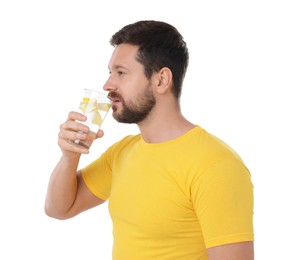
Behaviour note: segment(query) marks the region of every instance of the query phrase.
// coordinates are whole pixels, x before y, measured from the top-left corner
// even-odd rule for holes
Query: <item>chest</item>
[[[155,236],[163,236],[164,233],[173,234],[189,229],[196,226],[198,229],[198,221],[193,208],[193,204],[190,198],[190,188],[186,174],[187,169],[174,159],[167,156],[160,157],[158,159],[150,154],[137,154],[137,153],[120,160],[120,164],[116,165],[113,170],[113,175],[109,206],[111,216],[115,226],[118,221],[127,228],[150,234],[150,237]]]

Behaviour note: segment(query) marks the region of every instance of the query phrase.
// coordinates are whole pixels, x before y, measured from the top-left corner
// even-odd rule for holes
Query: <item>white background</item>
[[[55,220],[46,216],[43,208],[48,179],[52,170],[60,156],[57,140],[59,126],[66,118],[68,111],[75,109],[79,101],[81,90],[85,87],[101,89],[108,75],[107,65],[112,51],[109,42],[111,35],[125,25],[141,19],[163,20],[176,26],[183,35],[188,45],[190,53],[190,64],[185,81],[181,102],[183,112],[186,117],[210,131],[228,143],[240,154],[251,171],[255,190],[255,203],[254,214],[256,259],[306,259],[305,245],[305,177],[305,135],[306,37],[306,10],[302,1],[263,0],[255,1],[141,1],[108,1],[30,0],[26,1],[6,0],[0,2],[0,38],[1,136],[0,229],[0,259],[111,259],[112,227],[106,204],[66,221]],[[129,133],[136,133],[138,129],[134,126],[119,124],[110,115],[104,123],[105,137],[94,144],[90,154],[82,157],[80,168],[94,159],[111,144]]]

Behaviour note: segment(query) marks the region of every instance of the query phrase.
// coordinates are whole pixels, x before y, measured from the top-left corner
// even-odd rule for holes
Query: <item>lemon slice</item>
[[[85,97],[83,97],[82,102],[84,103],[88,103],[90,99],[91,98]]]
[[[95,104],[97,110],[103,111],[107,111],[106,112],[110,109],[111,105],[112,104],[106,103],[99,103]]]
[[[97,111],[95,111],[93,116],[92,123],[97,125],[100,126],[101,126],[101,125],[103,121],[103,120],[99,112]]]
[[[82,102],[80,104],[79,109],[84,113],[88,113],[94,111],[98,110],[97,109],[97,101],[96,99],[86,98],[88,97],[83,97]]]
[[[79,108],[83,113],[85,113],[87,105],[87,103],[81,102]]]

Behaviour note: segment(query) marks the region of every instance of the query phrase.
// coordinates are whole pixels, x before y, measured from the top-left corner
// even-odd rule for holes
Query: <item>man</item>
[[[138,124],[140,135],[127,136],[107,149],[107,151],[84,169],[78,170],[78,165],[81,154],[86,154],[89,150],[71,144],[70,140],[86,139],[88,128],[77,121],[85,121],[85,117],[77,112],[70,112],[66,121],[61,125],[58,140],[62,155],[50,178],[45,205],[46,214],[57,219],[67,219],[109,200],[109,208],[113,223],[114,244],[113,249],[113,259],[126,260],[172,259],[247,260],[254,260],[253,245],[253,189],[250,174],[241,159],[231,148],[199,126],[188,121],[181,113],[179,101],[184,77],[187,69],[189,56],[187,47],[180,33],[172,26],[164,22],[152,21],[140,21],[124,27],[111,37],[111,44],[115,47],[109,63],[110,76],[104,86],[112,101],[113,116],[118,122]],[[104,136],[101,130],[97,133],[97,138]]]

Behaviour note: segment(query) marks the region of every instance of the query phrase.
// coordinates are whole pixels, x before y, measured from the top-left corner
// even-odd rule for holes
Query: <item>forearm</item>
[[[248,241],[244,242],[241,242],[229,244],[222,245],[214,247],[208,249],[208,259],[211,260],[221,260],[219,259],[226,260],[254,260],[254,245],[253,241]]]
[[[45,211],[48,216],[60,219],[64,219],[69,217],[68,213],[74,202],[77,194],[77,188],[78,182],[76,173],[80,157],[72,158],[74,159],[62,157],[54,169],[51,175],[49,182],[45,203]]]

